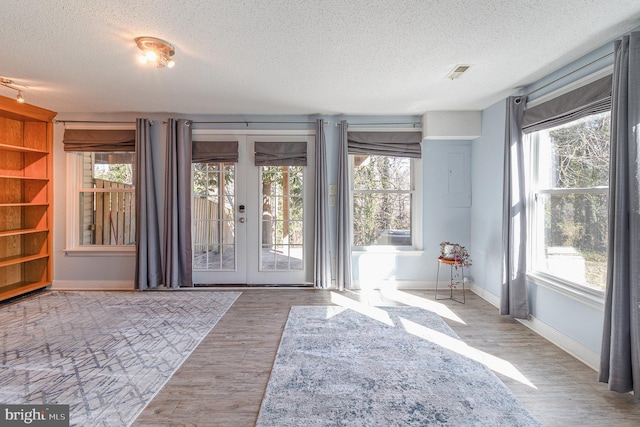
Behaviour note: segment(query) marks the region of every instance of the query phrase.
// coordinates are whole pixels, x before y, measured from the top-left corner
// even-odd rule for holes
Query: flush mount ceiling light
[[[456,66],[451,72],[447,74],[446,78],[449,79],[453,80],[458,78],[470,68],[470,65],[456,65]]]
[[[7,87],[14,90],[18,92],[17,96],[16,97],[16,101],[19,103],[24,103],[25,101],[24,97],[22,95],[22,90],[24,90],[16,86],[24,87],[23,88],[26,86],[17,85],[13,80],[7,78],[1,77],[0,78],[0,85]]]
[[[135,41],[138,47],[142,52],[138,57],[139,61],[144,64],[149,63],[155,63],[158,68],[172,68],[175,64],[174,60],[170,58],[175,54],[174,46],[163,40],[153,37],[144,36],[135,38]]]

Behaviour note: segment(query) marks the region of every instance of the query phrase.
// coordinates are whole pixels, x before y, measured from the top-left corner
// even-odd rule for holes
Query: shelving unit
[[[51,231],[53,206],[52,187],[52,163],[53,119],[57,113],[27,104],[19,104],[13,99],[0,96],[0,301],[49,286],[52,280],[52,240]]]

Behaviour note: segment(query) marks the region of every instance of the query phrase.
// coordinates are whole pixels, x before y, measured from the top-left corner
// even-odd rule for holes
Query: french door
[[[204,140],[212,142],[238,140],[238,162],[224,162],[194,163],[192,167],[192,215],[193,277],[195,285],[245,284],[266,285],[312,285],[312,280],[313,168],[314,138],[308,135],[296,136],[219,135],[199,134],[194,130],[194,140]],[[256,142],[306,143],[307,165],[280,165],[256,166],[254,160]]]

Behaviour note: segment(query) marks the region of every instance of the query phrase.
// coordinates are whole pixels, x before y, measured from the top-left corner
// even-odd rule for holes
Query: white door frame
[[[193,129],[193,141],[237,140],[239,145],[239,161],[236,165],[235,186],[236,271],[211,271],[193,269],[193,284],[284,285],[313,285],[313,196],[315,177],[314,168],[315,156],[315,131],[287,131],[207,130]],[[289,271],[260,271],[261,235],[261,204],[260,167],[254,166],[254,154],[253,147],[256,140],[265,141],[307,141],[307,164],[304,175],[304,269]],[[239,205],[245,205],[245,213],[239,213]],[[244,222],[240,222],[239,218],[244,218]]]

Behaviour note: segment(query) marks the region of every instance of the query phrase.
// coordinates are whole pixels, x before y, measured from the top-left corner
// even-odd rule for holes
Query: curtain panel
[[[608,75],[593,82],[524,111],[522,122],[522,132],[531,133],[540,130],[555,127],[594,114],[610,111],[611,107],[611,96],[612,76]]]
[[[134,152],[136,148],[136,140],[137,130],[106,130],[84,129],[65,129],[63,139],[64,151],[73,152]]]
[[[141,290],[154,289],[163,283],[163,276],[161,256],[161,240],[156,197],[151,134],[151,122],[147,119],[137,118],[135,136],[136,168],[136,257],[134,283],[134,287]]]
[[[347,133],[348,125],[346,121],[342,120],[339,124],[339,148],[338,171],[337,183],[338,189],[336,209],[337,211],[337,237],[336,260],[336,287],[340,290],[351,289],[352,285],[351,221],[350,193],[348,147],[348,138]]]
[[[307,145],[306,141],[296,142],[256,141],[254,146],[255,154],[255,166],[307,166]]]
[[[508,97],[507,102],[505,125],[504,171],[503,196],[503,230],[502,241],[503,273],[501,289],[500,314],[522,319],[528,319],[530,312],[526,284],[526,257],[527,233],[524,149],[523,135],[521,129],[523,111],[525,103],[523,97]]]
[[[191,174],[192,152],[192,136],[191,121],[169,119],[167,126],[167,142],[165,176],[164,236],[164,283],[167,288],[189,287],[193,286],[192,275],[191,204]]]
[[[219,162],[224,163],[237,163],[239,158],[238,151],[238,141],[192,141],[192,162],[195,163]]]
[[[421,158],[421,152],[422,132],[376,132],[372,131],[362,132],[354,131],[356,132],[348,132],[348,154],[360,154],[398,157]]]
[[[325,120],[317,119],[316,124],[315,163],[314,215],[314,287],[321,289],[328,289],[331,285],[331,266],[330,247],[329,224],[328,201],[328,181],[327,174],[326,141],[324,129]]]
[[[622,393],[633,391],[636,399],[640,398],[640,165],[640,32],[633,32],[614,43],[614,65],[611,122],[611,150],[610,157],[608,258],[604,322],[599,377],[599,381],[607,383],[610,390]]]

